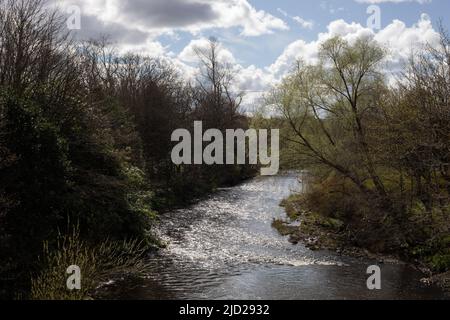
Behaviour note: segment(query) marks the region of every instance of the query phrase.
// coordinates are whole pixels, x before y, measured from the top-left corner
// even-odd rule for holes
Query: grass
[[[286,236],[291,235],[297,231],[298,227],[294,227],[290,226],[286,222],[279,219],[275,219],[272,223],[272,227],[276,229],[282,236]]]
[[[103,283],[111,279],[114,275],[125,274],[133,274],[142,273],[147,267],[144,257],[146,250],[146,246],[141,242],[135,240],[127,241],[106,241],[97,246],[92,246],[81,240],[78,230],[74,230],[72,234],[66,235],[62,235],[58,238],[56,249],[50,250],[48,244],[44,244],[44,250],[43,255],[40,260],[42,267],[41,272],[33,277],[31,283],[31,294],[30,298],[33,300],[81,300],[92,299],[95,290]],[[77,265],[81,271],[81,290],[68,290],[66,283],[70,275],[66,273],[68,266]]]

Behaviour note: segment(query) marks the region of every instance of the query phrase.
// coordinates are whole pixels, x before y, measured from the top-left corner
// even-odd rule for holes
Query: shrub
[[[431,265],[433,269],[437,272],[445,272],[450,270],[450,254],[435,254],[431,259]]]
[[[124,241],[106,241],[101,244],[96,246],[92,246],[81,240],[77,227],[70,235],[59,235],[57,243],[57,249],[50,250],[47,242],[44,246],[43,254],[40,260],[42,267],[41,272],[32,278],[31,283],[31,294],[30,298],[34,300],[79,300],[91,298],[101,283],[107,281],[116,275],[123,274],[131,274],[142,273],[146,268],[145,255],[146,247],[143,243],[136,240]],[[66,288],[66,281],[69,276],[66,272],[67,268],[72,265],[80,266],[81,274],[81,290],[75,290],[71,291]]]

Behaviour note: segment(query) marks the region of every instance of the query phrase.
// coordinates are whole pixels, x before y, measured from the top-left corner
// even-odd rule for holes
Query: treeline
[[[277,114],[269,121],[262,119],[262,123],[283,127],[284,146],[282,154],[285,165],[304,170],[306,190],[305,194],[296,198],[301,209],[333,220],[329,227],[344,237],[347,244],[370,249],[374,252],[403,254],[409,258],[427,262],[437,271],[450,270],[450,39],[442,30],[440,46],[428,46],[414,56],[405,66],[394,85],[389,84],[385,61],[387,51],[371,39],[363,39],[350,43],[340,38],[333,38],[323,44],[320,51],[320,61],[316,66],[299,62],[291,73],[269,97],[269,104],[276,106]]]
[[[43,244],[46,240],[50,249],[55,246],[58,235],[68,233],[76,225],[83,241],[98,243],[105,240],[136,239],[152,242],[150,230],[156,211],[186,202],[224,184],[232,184],[255,173],[251,168],[240,166],[211,167],[201,166],[175,166],[171,160],[171,135],[174,129],[182,128],[193,129],[194,120],[203,120],[205,128],[248,128],[248,119],[239,113],[240,96],[232,93],[231,86],[233,79],[231,69],[217,60],[219,44],[212,39],[209,49],[197,52],[201,57],[200,74],[195,82],[187,83],[175,67],[164,61],[131,54],[120,56],[106,39],[83,42],[75,41],[67,31],[64,17],[57,12],[49,11],[41,0],[0,0],[0,295],[15,296],[17,289],[28,289],[31,275],[39,271],[38,257],[43,251]]]

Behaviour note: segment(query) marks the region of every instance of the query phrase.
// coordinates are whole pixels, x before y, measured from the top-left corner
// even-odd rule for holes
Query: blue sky
[[[259,67],[264,67],[274,62],[287,46],[295,40],[302,39],[309,41],[315,40],[319,32],[326,32],[330,22],[339,19],[343,19],[348,22],[355,22],[365,25],[369,16],[366,11],[370,3],[359,3],[354,0],[330,0],[326,1],[302,0],[248,0],[257,10],[263,10],[285,21],[290,30],[281,30],[272,34],[255,37],[241,37],[240,28],[236,27],[228,29],[210,29],[202,32],[202,36],[214,36],[221,40],[243,64],[254,64]],[[421,3],[414,1],[395,3],[388,2],[376,4],[381,8],[381,27],[385,27],[395,19],[403,21],[408,27],[418,22],[422,13],[427,13],[436,29],[440,19],[449,30],[450,24],[448,15],[450,11],[450,0],[434,0],[427,3]],[[179,53],[195,36],[187,32],[181,32],[177,41],[172,37],[164,36],[160,38],[162,44]],[[299,17],[314,24],[312,29],[302,27],[299,23],[289,17],[284,16],[279,10],[286,12],[292,17]]]
[[[446,28],[450,30],[450,22],[447,16],[450,11],[450,2],[445,0],[250,0],[51,0],[69,14],[75,5],[81,14],[81,29],[74,31],[79,38],[86,39],[107,35],[121,53],[132,52],[168,60],[188,79],[194,79],[196,71],[195,49],[207,46],[207,39],[214,35],[221,43],[221,59],[234,66],[236,73],[236,89],[249,92],[250,101],[280,81],[288,72],[296,60],[300,59],[308,63],[315,63],[321,42],[337,34],[350,42],[365,35],[371,37],[389,50],[388,62],[390,71],[398,70],[400,64],[410,56],[411,50],[427,44],[437,44],[439,37],[437,26],[440,18]],[[380,28],[370,28],[367,23],[369,16],[366,11],[370,5],[377,5],[381,13]]]

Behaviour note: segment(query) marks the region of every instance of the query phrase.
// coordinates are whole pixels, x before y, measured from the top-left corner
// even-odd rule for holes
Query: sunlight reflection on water
[[[162,217],[158,232],[162,239],[168,243],[168,247],[151,257],[151,267],[145,280],[139,280],[138,284],[126,283],[120,284],[119,293],[114,293],[122,298],[143,299],[364,299],[369,298],[398,299],[405,298],[420,299],[443,298],[442,293],[436,289],[423,287],[420,283],[421,274],[404,265],[382,265],[383,290],[377,292],[369,291],[366,286],[366,268],[375,262],[342,257],[327,252],[313,252],[301,245],[292,245],[270,226],[274,218],[285,217],[284,209],[279,206],[281,200],[293,193],[301,190],[301,185],[293,172],[275,177],[264,177],[256,178],[237,187],[222,189],[208,199],[204,200],[189,208],[175,211],[167,214]]]

